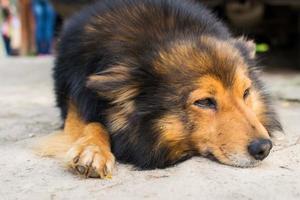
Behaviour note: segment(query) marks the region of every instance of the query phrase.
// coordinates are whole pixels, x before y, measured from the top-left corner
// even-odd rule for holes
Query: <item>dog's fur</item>
[[[58,106],[61,110],[61,115],[64,120],[64,133],[55,139],[68,149],[67,157],[69,165],[80,173],[92,177],[97,176],[104,177],[111,173],[115,158],[120,161],[131,163],[142,169],[163,168],[196,155],[212,155],[221,163],[244,167],[254,166],[257,162],[247,153],[247,147],[250,141],[257,138],[269,138],[273,131],[282,129],[271,106],[269,97],[264,90],[255,66],[255,44],[243,38],[234,39],[225,26],[200,4],[181,0],[103,0],[79,13],[66,24],[60,39],[54,72],[55,88]],[[50,153],[56,146],[51,144],[48,149]],[[214,108],[206,98],[213,99]]]

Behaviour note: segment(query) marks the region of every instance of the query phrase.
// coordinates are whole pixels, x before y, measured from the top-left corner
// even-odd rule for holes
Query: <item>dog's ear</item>
[[[138,87],[136,83],[132,79],[132,77],[130,73],[130,69],[128,67],[120,66],[114,66],[110,68],[99,73],[89,76],[86,85],[89,88],[95,91],[101,96],[109,99],[114,101],[115,102],[121,102],[128,99],[132,98],[136,95],[138,91]]]
[[[249,59],[254,59],[256,54],[256,45],[254,41],[253,40],[249,40],[244,37],[240,37],[236,39],[233,39],[233,43],[236,48],[240,51],[242,55],[251,58]]]

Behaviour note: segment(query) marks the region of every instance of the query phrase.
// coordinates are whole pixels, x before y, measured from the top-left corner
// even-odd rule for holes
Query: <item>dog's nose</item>
[[[252,157],[253,156],[256,160],[262,160],[267,157],[270,152],[270,151],[272,147],[272,142],[270,140],[266,139],[257,139],[253,141],[252,141],[248,147],[248,151]]]

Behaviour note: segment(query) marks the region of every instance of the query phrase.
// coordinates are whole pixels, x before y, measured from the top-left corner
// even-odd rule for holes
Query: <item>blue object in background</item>
[[[46,0],[33,0],[33,11],[36,23],[36,29],[35,33],[36,41],[37,53],[40,54],[48,54],[50,53],[53,40],[54,32],[54,28],[56,16],[55,12],[51,4]]]
[[[11,39],[8,37],[4,35],[2,35],[4,45],[6,53],[8,56],[11,55],[11,44],[10,46],[11,42]]]

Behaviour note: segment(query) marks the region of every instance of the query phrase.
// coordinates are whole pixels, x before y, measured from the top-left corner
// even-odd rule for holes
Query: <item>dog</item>
[[[221,163],[238,167],[254,167],[267,157],[272,147],[271,137],[275,130],[281,132],[282,128],[269,96],[259,78],[260,74],[255,59],[255,43],[243,37],[234,38],[225,25],[200,3],[178,0],[103,0],[85,9],[71,18],[65,25],[60,37],[53,75],[57,105],[60,109],[64,125],[63,131],[47,141],[45,155],[56,155],[62,153],[69,167],[83,176],[104,178],[112,175],[115,160],[131,164],[140,169],[164,168],[198,155],[214,158]]]

